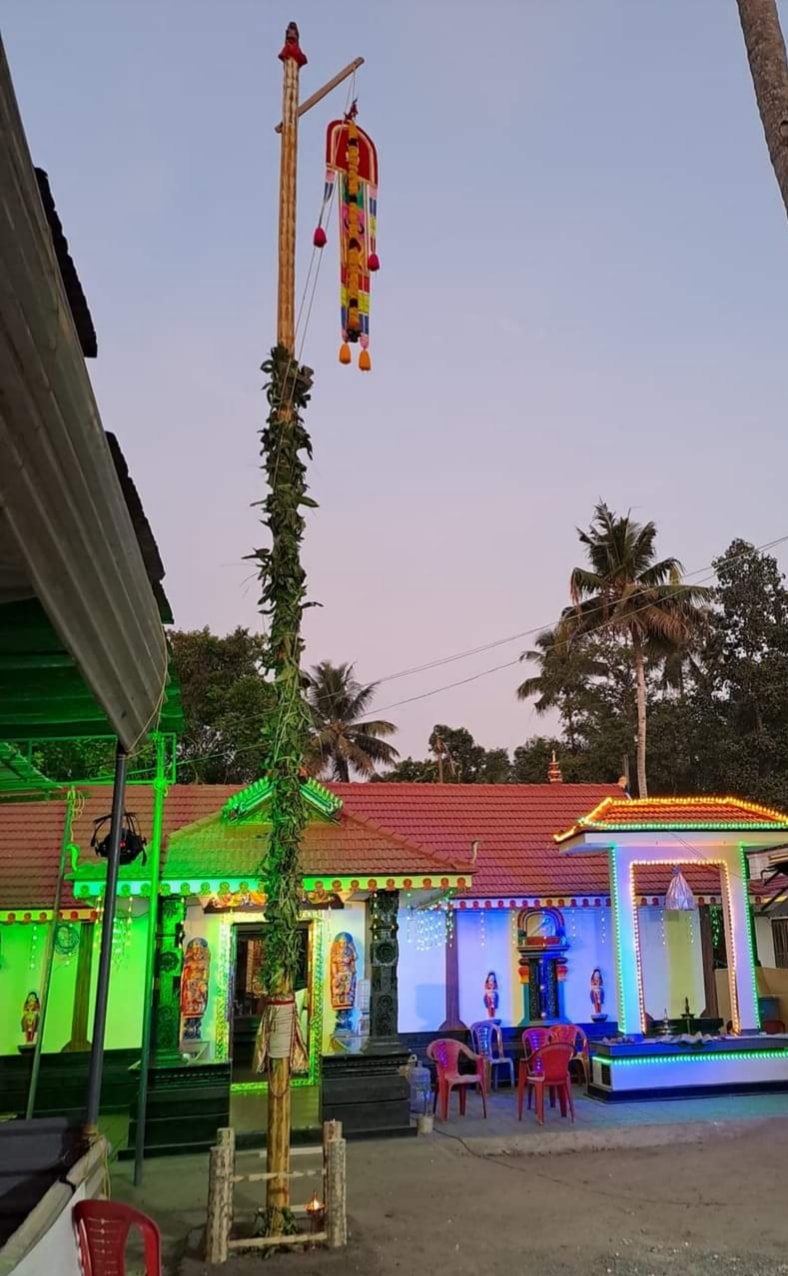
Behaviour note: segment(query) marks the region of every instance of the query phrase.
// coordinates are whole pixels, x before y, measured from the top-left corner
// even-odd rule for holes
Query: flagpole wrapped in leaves
[[[322,248],[327,240],[323,224],[339,177],[340,231],[340,290],[342,337],[339,358],[342,364],[351,364],[351,345],[359,344],[358,366],[363,372],[371,369],[370,342],[370,276],[379,269],[376,240],[378,173],[377,151],[371,139],[356,123],[357,108],[354,102],[344,119],[331,122],[327,129],[326,160],[327,166],[322,210],[314,236],[315,247]]]

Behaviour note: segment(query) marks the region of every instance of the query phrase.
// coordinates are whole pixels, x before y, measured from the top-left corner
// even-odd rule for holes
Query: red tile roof
[[[391,876],[436,877],[451,872],[468,872],[471,852],[455,857],[443,856],[393,831],[383,830],[363,817],[343,809],[335,820],[311,819],[306,828],[301,847],[301,862],[304,876],[322,878],[327,883],[334,877],[357,875],[362,878]],[[234,823],[220,822],[217,814],[211,818],[183,828],[170,838],[164,857],[163,874],[170,879],[254,875],[258,872],[265,852],[269,826],[263,818]]]
[[[414,873],[429,860],[463,871],[475,839],[480,844],[469,895],[502,900],[526,896],[605,895],[609,888],[605,855],[574,857],[562,855],[553,838],[557,831],[571,827],[606,798],[617,798],[621,791],[610,785],[443,785],[356,783],[329,786],[343,801],[343,813],[337,825],[313,821],[307,834],[304,869],[308,875]],[[0,909],[52,907],[65,812],[63,801],[0,804]],[[216,814],[239,789],[235,786],[173,785],[164,804],[164,842],[173,831]],[[83,859],[89,856],[94,820],[110,811],[111,789],[102,787],[86,793],[84,807],[75,819],[72,835]],[[126,808],[136,814],[144,834],[150,835],[153,795],[151,787],[134,787],[128,792]],[[667,883],[658,869],[637,880],[637,888],[649,894],[663,894]],[[718,894],[716,874],[686,871],[694,889]],[[723,801],[730,818],[744,820],[751,804],[734,803],[740,813],[731,816],[733,799]],[[612,810],[628,812],[638,804],[618,800]],[[182,866],[176,857],[170,861],[170,873],[180,875]],[[69,888],[65,887],[63,907],[75,904]],[[701,798],[692,805],[706,813],[712,808]],[[771,812],[770,827],[784,817]],[[176,838],[170,854],[179,855]],[[742,827],[753,827],[752,817]]]
[[[67,805],[61,801],[0,804],[0,909],[51,908],[54,898]],[[70,888],[63,891],[63,907],[76,906]]]
[[[363,815],[377,826],[407,836],[447,858],[470,853],[472,841],[480,842],[470,895],[489,898],[507,898],[575,893],[604,894],[609,888],[605,857],[562,858],[552,838],[556,831],[573,823],[583,814],[620,790],[615,786],[569,784],[513,785],[398,784],[330,784],[331,790],[343,799],[345,811]]]
[[[673,829],[703,831],[722,827],[733,830],[788,828],[788,815],[764,806],[730,797],[696,797],[685,799],[667,798],[628,800],[618,796],[607,799],[577,822],[576,829],[623,830],[635,828],[647,830]]]

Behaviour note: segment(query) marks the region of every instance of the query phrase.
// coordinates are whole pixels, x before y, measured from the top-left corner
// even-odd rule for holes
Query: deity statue
[[[199,1040],[201,1036],[202,1020],[207,1008],[209,993],[210,951],[207,941],[203,938],[194,938],[187,943],[184,954],[184,960],[181,978],[181,1014],[183,1021],[183,1037],[189,1040]]]
[[[353,937],[347,932],[340,932],[334,939],[331,949],[330,964],[330,987],[332,1008],[337,1011],[336,1032],[349,1032],[352,1028],[352,1015],[355,1004],[357,955]]]
[[[497,977],[494,971],[489,971],[485,979],[483,999],[488,1018],[494,1019],[499,1005],[499,995]]]
[[[21,1029],[27,1045],[35,1044],[38,1032],[41,1006],[37,991],[30,991],[25,999],[21,1021]]]
[[[597,1021],[601,1021],[607,1019],[607,1014],[603,1012],[603,1007],[605,996],[603,978],[600,968],[596,967],[592,972],[590,982],[590,999],[593,1007],[592,1020]]]

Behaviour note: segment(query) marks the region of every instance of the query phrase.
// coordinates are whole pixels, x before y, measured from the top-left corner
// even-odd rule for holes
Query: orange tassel
[[[371,358],[368,349],[362,349],[359,355],[358,366],[361,371],[371,371]]]
[[[340,347],[339,356],[339,362],[344,365],[347,365],[351,363],[351,354],[349,346],[345,341]]]

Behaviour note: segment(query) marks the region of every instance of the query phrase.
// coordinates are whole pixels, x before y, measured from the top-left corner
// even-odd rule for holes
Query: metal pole
[[[154,798],[150,853],[151,870],[146,963],[143,1003],[143,1028],[137,1108],[134,1167],[134,1186],[142,1185],[143,1171],[149,1072],[152,1038],[153,1002],[153,989],[156,959],[156,944],[160,871],[160,858],[164,800],[167,790],[165,767],[166,741],[162,735],[156,735],[156,774],[154,784]]]
[[[68,790],[66,798],[66,809],[52,917],[48,932],[44,961],[44,971],[38,1034],[35,1044],[25,1117],[29,1121],[33,1116],[37,1091],[51,980],[56,932],[59,922],[60,907],[63,881],[71,839],[71,833],[76,793],[73,787]]]
[[[97,1133],[102,1081],[104,1047],[111,964],[113,930],[115,918],[121,836],[128,756],[119,742],[117,746],[111,822],[110,843],[107,864],[107,877],[96,998],[94,1016],[85,1120],[86,1133],[90,1138]]]

